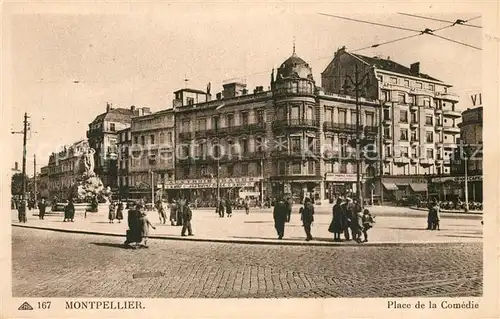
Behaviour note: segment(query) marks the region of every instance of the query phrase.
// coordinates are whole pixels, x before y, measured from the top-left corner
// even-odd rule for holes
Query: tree
[[[28,181],[26,177],[26,176],[21,173],[16,173],[12,175],[11,182],[11,194],[14,195],[22,195],[23,193],[22,182],[23,184],[23,175],[26,184],[26,186]]]

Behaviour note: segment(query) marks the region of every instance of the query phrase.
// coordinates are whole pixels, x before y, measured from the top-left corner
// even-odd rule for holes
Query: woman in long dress
[[[113,223],[116,218],[116,207],[114,202],[111,202],[109,206],[109,213],[108,215],[109,223]]]
[[[121,223],[121,221],[123,218],[123,211],[124,207],[123,202],[119,201],[117,207],[116,214],[116,218],[118,221],[118,223]]]
[[[329,229],[330,232],[334,234],[334,241],[340,241],[340,235],[344,230],[344,226],[343,219],[344,216],[341,204],[342,204],[342,199],[338,198],[335,205],[333,207],[332,212],[333,214],[331,223]]]
[[[133,243],[137,244],[135,246],[142,241],[142,232],[140,222],[142,205],[136,205],[135,209],[130,209],[128,212],[128,225],[129,229],[127,231],[125,244],[128,245]]]

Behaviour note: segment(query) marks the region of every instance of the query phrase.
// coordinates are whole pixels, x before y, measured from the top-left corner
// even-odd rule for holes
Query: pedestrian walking
[[[39,219],[42,220],[44,219],[45,212],[47,204],[46,203],[44,199],[45,198],[42,198],[38,205],[39,211]]]
[[[346,198],[346,200],[341,204],[342,216],[342,223],[343,227],[344,237],[346,241],[350,241],[350,235],[349,230],[351,227],[351,220],[352,216],[351,213],[351,209],[352,203],[350,198]]]
[[[314,207],[312,203],[310,198],[305,198],[304,202],[304,206],[300,208],[301,219],[306,235],[306,241],[309,241],[313,239],[312,235],[311,234],[311,226],[314,220]]]
[[[332,220],[329,227],[328,231],[334,234],[334,241],[341,241],[340,236],[340,235],[344,230],[344,224],[343,226],[344,218],[344,214],[342,206],[342,199],[338,198],[335,204],[332,209]]]
[[[248,216],[249,212],[249,200],[247,196],[244,201],[244,206],[245,212]]]
[[[65,208],[65,217],[63,221],[66,222],[74,222],[75,209],[74,207],[73,200],[74,199],[70,198],[68,203]]]
[[[152,224],[147,217],[147,213],[144,211],[140,213],[139,222],[139,226],[141,233],[141,243],[140,245],[145,248],[148,248],[147,242],[149,234],[149,229],[150,227],[156,230],[156,229]]]
[[[175,226],[176,224],[177,219],[177,215],[178,205],[175,200],[172,200],[172,202],[170,205],[170,214],[169,218],[171,225],[171,226]]]
[[[285,204],[287,216],[286,214],[286,222],[290,222],[291,219],[292,207],[293,206],[292,199],[291,197],[287,197],[284,202]]]
[[[218,203],[218,207],[219,217],[222,218],[224,217],[224,210],[225,206],[223,200],[221,199]]]
[[[124,205],[122,201],[120,200],[119,200],[117,205],[116,214],[116,218],[118,221],[118,223],[121,223],[122,218],[123,220],[123,215]]]
[[[126,232],[126,236],[125,245],[129,245],[135,243],[132,247],[136,248],[138,244],[142,242],[142,232],[140,226],[140,219],[142,214],[141,209],[142,211],[142,205],[138,204],[128,211],[128,229]]]
[[[157,208],[159,216],[159,219],[161,224],[165,224],[166,222],[166,209],[162,200],[158,200],[157,203]]]
[[[186,229],[188,233],[188,236],[194,236],[192,229],[191,221],[192,217],[192,212],[187,202],[185,202],[181,204],[180,209],[182,217],[183,222],[183,226],[181,232],[181,236],[186,236]]]
[[[352,204],[350,208],[351,210],[351,230],[352,236],[355,241],[359,243],[361,242],[362,227],[362,215],[363,217],[361,205],[359,203],[358,199],[354,199]]]
[[[226,208],[227,217],[232,217],[232,207],[231,203],[229,199],[227,199],[225,200]]]
[[[434,230],[440,230],[440,208],[436,200],[434,199],[431,204],[430,213],[431,225],[431,229]]]
[[[281,197],[275,204],[273,212],[273,216],[276,230],[278,235],[278,239],[282,239],[284,235],[285,228],[285,224],[287,220],[288,214],[288,209],[287,205]]]
[[[364,238],[363,242],[368,242],[368,230],[372,228],[374,223],[375,223],[374,217],[371,215],[368,209],[364,209],[362,218],[363,232]]]
[[[116,218],[116,206],[114,202],[111,202],[109,205],[109,211],[108,215],[109,223],[114,223],[114,219]]]
[[[26,200],[21,200],[18,206],[18,219],[20,223],[26,223],[27,221],[27,216],[26,212],[27,206],[28,204]]]

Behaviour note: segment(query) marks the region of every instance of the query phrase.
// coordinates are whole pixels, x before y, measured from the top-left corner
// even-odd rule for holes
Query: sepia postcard
[[[499,318],[498,214],[499,54],[499,1],[425,2],[167,2],[2,2],[2,161],[4,172],[2,180],[1,318],[423,318]]]

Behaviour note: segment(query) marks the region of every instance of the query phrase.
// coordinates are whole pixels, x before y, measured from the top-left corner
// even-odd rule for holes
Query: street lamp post
[[[361,205],[364,206],[362,195],[361,186],[361,169],[363,160],[360,148],[362,139],[360,125],[360,117],[361,109],[359,101],[359,90],[365,80],[366,80],[365,86],[369,86],[369,78],[370,72],[365,73],[361,78],[359,78],[360,74],[357,63],[355,65],[354,80],[348,75],[346,75],[344,86],[345,91],[349,86],[347,80],[349,80],[354,87],[355,92],[356,114],[356,131],[355,129],[356,137],[356,197]]]
[[[469,154],[468,153],[469,151],[467,145],[464,152],[463,151],[464,157],[464,174],[465,182],[464,180],[465,185],[464,189],[465,195],[465,212],[468,212],[469,210],[468,190],[468,158]]]

